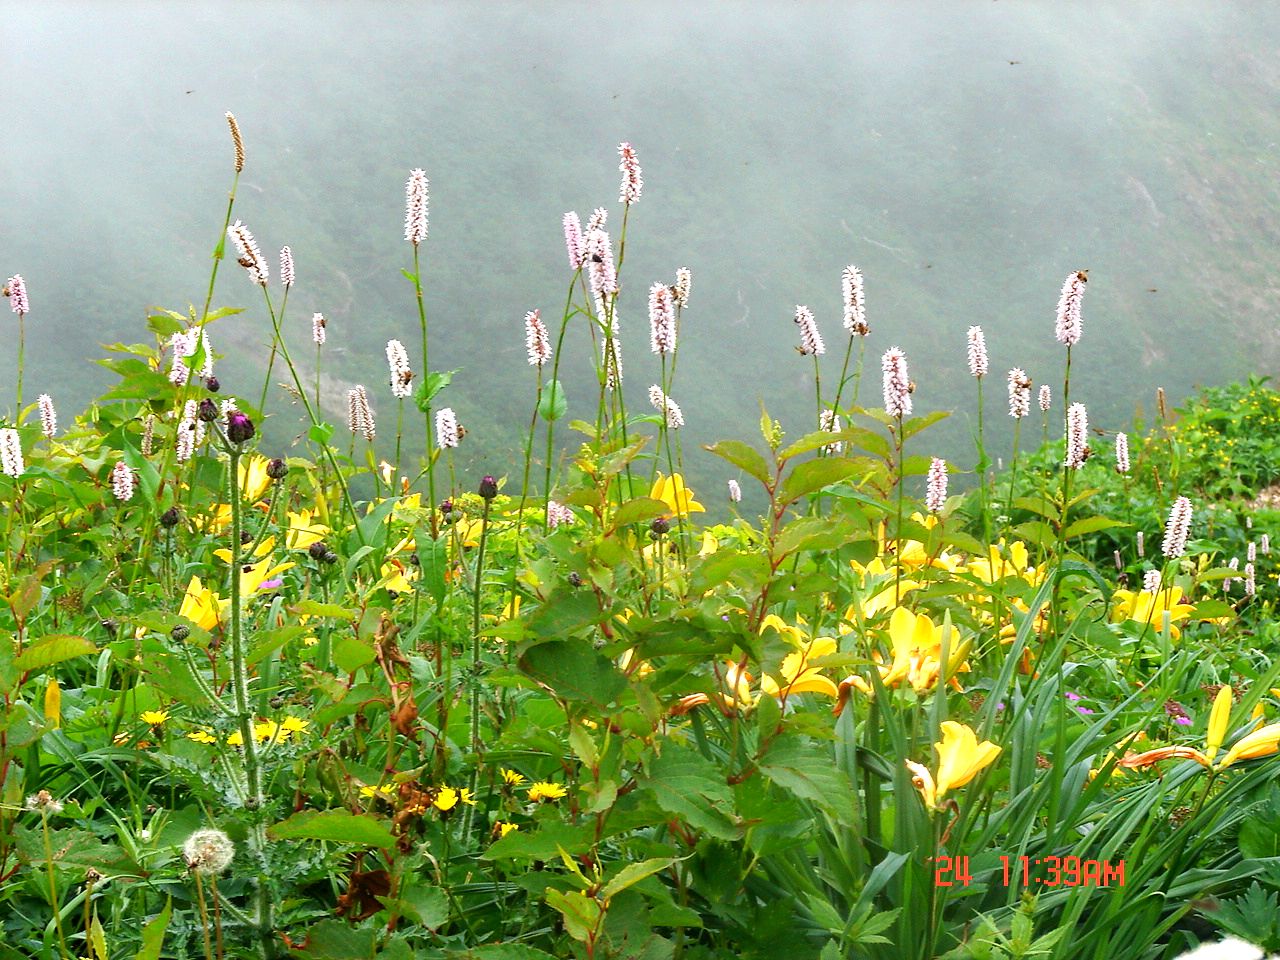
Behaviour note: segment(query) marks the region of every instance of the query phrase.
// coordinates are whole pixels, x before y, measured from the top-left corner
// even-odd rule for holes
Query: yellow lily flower
[[[212,590],[204,587],[198,576],[193,576],[186,591],[178,614],[209,632],[217,626],[230,603],[229,599],[223,600]]]
[[[972,558],[965,566],[966,572],[988,584],[995,583],[1011,577],[1019,577],[1032,586],[1040,585],[1044,576],[1044,567],[1031,565],[1029,551],[1023,541],[1015,541],[1008,545],[1003,538],[996,544],[990,545],[988,556],[981,558]]]
[[[1182,587],[1174,586],[1157,592],[1117,590],[1114,597],[1118,602],[1112,616],[1113,623],[1128,620],[1151,626],[1158,631],[1163,629],[1165,614],[1168,613],[1170,637],[1176,641],[1181,635],[1177,624],[1187,620],[1196,611],[1193,605],[1180,602],[1183,596]]]
[[[1230,686],[1224,685],[1218,690],[1210,715],[1206,739],[1205,755],[1208,760],[1212,761],[1223,741],[1227,732],[1233,700],[1233,692]]]
[[[229,526],[232,520],[232,511],[230,506],[226,504],[216,504],[210,513],[192,517],[195,527],[203,532],[218,532]]]
[[[275,537],[269,537],[261,542],[252,555],[258,559],[256,563],[243,564],[240,573],[240,593],[242,597],[249,597],[259,589],[264,582],[272,578],[277,574],[295,566],[294,562],[290,561],[272,566],[269,554],[275,546]],[[230,563],[232,559],[231,550],[219,549],[213,553],[225,562]]]
[[[1274,723],[1265,726],[1245,736],[1230,748],[1219,763],[1219,769],[1225,769],[1239,760],[1254,759],[1275,754],[1280,750],[1280,723]]]
[[[288,550],[305,550],[313,544],[322,540],[325,535],[331,532],[329,527],[319,522],[313,523],[313,512],[308,509],[303,509],[296,513],[291,511],[287,512],[288,526],[286,534],[286,545]]]
[[[261,500],[272,481],[267,474],[268,458],[255,454],[240,459],[237,474],[240,489],[244,500],[251,503]]]
[[[864,566],[856,561],[851,561],[851,566],[860,577],[860,586],[864,589],[877,590],[864,599],[847,608],[844,619],[851,624],[859,622],[859,611],[863,620],[870,620],[880,613],[897,605],[901,596],[912,590],[918,589],[921,584],[909,578],[896,582],[895,570],[886,566],[881,558],[877,556]],[[842,627],[842,634],[852,631]]]
[[[685,484],[681,474],[676,473],[668,477],[658,476],[650,492],[650,497],[666,504],[675,516],[686,517],[692,512],[705,512],[705,507],[696,501],[694,493]]]
[[[915,614],[904,607],[897,607],[890,619],[889,631],[894,660],[887,671],[881,667],[882,681],[886,687],[895,686],[904,680],[909,681],[916,693],[923,693],[933,686],[942,670],[940,660],[944,636],[943,626],[937,625],[925,614]],[[969,669],[965,662],[971,643],[961,641],[959,630],[952,625],[948,638],[948,658],[947,671],[951,685],[961,690],[954,673]]]
[[[1117,766],[1128,768],[1143,768],[1167,759],[1190,759],[1211,770],[1221,771],[1240,760],[1269,756],[1280,751],[1280,723],[1267,725],[1243,737],[1215,764],[1214,760],[1229,728],[1231,707],[1234,699],[1232,689],[1224,685],[1218,692],[1210,714],[1204,752],[1189,747],[1177,745],[1161,747],[1122,759]]]
[[[925,766],[909,760],[905,761],[913,776],[913,784],[920,792],[928,810],[939,810],[946,793],[964,786],[997,758],[1002,751],[1001,747],[990,741],[978,743],[976,733],[966,725],[951,721],[944,721],[941,726],[943,740],[933,745],[938,754],[938,773],[936,779]]]
[[[782,687],[769,675],[762,676],[760,683],[761,692],[776,698],[784,698],[792,694],[808,692],[820,693],[835,699],[839,694],[836,684],[820,673],[820,668],[808,667],[808,661],[837,653],[836,640],[826,637],[819,637],[808,643],[803,650],[794,651],[785,656],[778,670],[786,685]]]

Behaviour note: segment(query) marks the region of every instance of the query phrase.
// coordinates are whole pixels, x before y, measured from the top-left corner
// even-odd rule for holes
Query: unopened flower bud
[[[651,524],[651,531],[655,534],[659,536],[666,534],[670,529],[670,520],[666,517],[661,516],[654,519]]]
[[[171,629],[170,634],[173,640],[180,642],[186,640],[190,634],[190,630],[186,625],[178,624]]]
[[[172,506],[163,512],[160,518],[161,525],[167,528],[172,528],[178,525],[181,519],[181,512],[176,506]]]
[[[479,485],[478,492],[480,497],[487,501],[491,500],[497,496],[498,488],[496,479],[491,475],[485,475],[481,480]]]
[[[281,480],[289,473],[289,467],[285,461],[279,458],[274,458],[268,462],[266,469],[266,473],[269,478],[273,480]]]
[[[234,443],[244,443],[253,437],[255,433],[254,425],[248,416],[241,412],[235,411],[227,416],[227,437]]]
[[[317,541],[308,546],[308,552],[311,557],[318,561],[323,559],[329,548],[323,541]]]
[[[205,385],[209,392],[217,394],[220,390],[220,382],[216,376],[210,376],[205,379]]]
[[[212,400],[208,398],[200,399],[197,409],[197,418],[207,423],[212,422],[218,419],[219,412],[217,404]]]

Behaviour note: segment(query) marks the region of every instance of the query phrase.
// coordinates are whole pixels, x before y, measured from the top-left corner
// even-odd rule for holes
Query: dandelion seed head
[[[912,409],[911,385],[905,353],[899,347],[891,347],[882,355],[882,374],[884,407],[889,416],[901,418],[911,415]]]
[[[416,247],[428,237],[429,182],[423,169],[415,168],[410,172],[406,185],[406,209],[404,235],[405,239]]]
[[[39,811],[54,815],[61,813],[64,808],[62,803],[54,797],[48,790],[43,789],[25,798],[24,806],[27,811]]]
[[[224,872],[230,865],[234,857],[235,849],[234,843],[225,832],[215,829],[202,829],[194,832],[188,836],[183,845],[183,856],[189,870],[205,876],[216,876]]]

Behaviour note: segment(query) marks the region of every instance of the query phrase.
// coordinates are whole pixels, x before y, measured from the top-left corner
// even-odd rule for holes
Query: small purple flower
[[[283,580],[279,578],[273,578],[262,582],[259,587],[259,592],[262,592],[279,589],[283,584]]]
[[[1092,715],[1095,711],[1087,707],[1080,706],[1076,708],[1079,713],[1083,715]]]
[[[1067,691],[1064,695],[1067,700],[1073,702],[1078,701],[1082,699],[1080,695],[1076,693],[1071,691]]]
[[[1185,715],[1173,718],[1175,723],[1182,726],[1188,726],[1192,724],[1192,721],[1190,717]]]
[[[254,425],[248,416],[238,411],[233,411],[227,415],[227,438],[234,443],[244,443],[253,437],[255,433]]]

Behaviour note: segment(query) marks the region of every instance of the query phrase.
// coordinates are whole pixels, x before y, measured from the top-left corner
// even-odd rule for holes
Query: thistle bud
[[[171,506],[160,515],[159,522],[166,528],[172,528],[178,525],[181,519],[181,513],[177,506]]]
[[[198,419],[207,423],[215,421],[219,418],[219,410],[217,404],[212,400],[208,398],[200,399],[197,409],[197,415]]]
[[[670,528],[670,520],[666,517],[661,516],[656,518],[652,521],[650,529],[656,536],[661,536],[669,532]]]
[[[210,376],[205,378],[205,386],[208,391],[215,394],[220,391],[220,380],[215,376]]]
[[[280,480],[287,476],[289,469],[288,465],[283,459],[275,458],[270,460],[266,468],[266,473],[269,478],[273,480]]]
[[[496,497],[498,493],[498,488],[496,479],[491,475],[485,475],[480,482],[478,490],[479,496],[486,501],[490,501]]]
[[[227,438],[234,443],[245,443],[255,435],[254,425],[248,416],[241,412],[237,411],[227,415]]]
[[[326,543],[322,541],[317,541],[308,546],[308,552],[311,557],[318,561],[322,560],[329,549]]]

